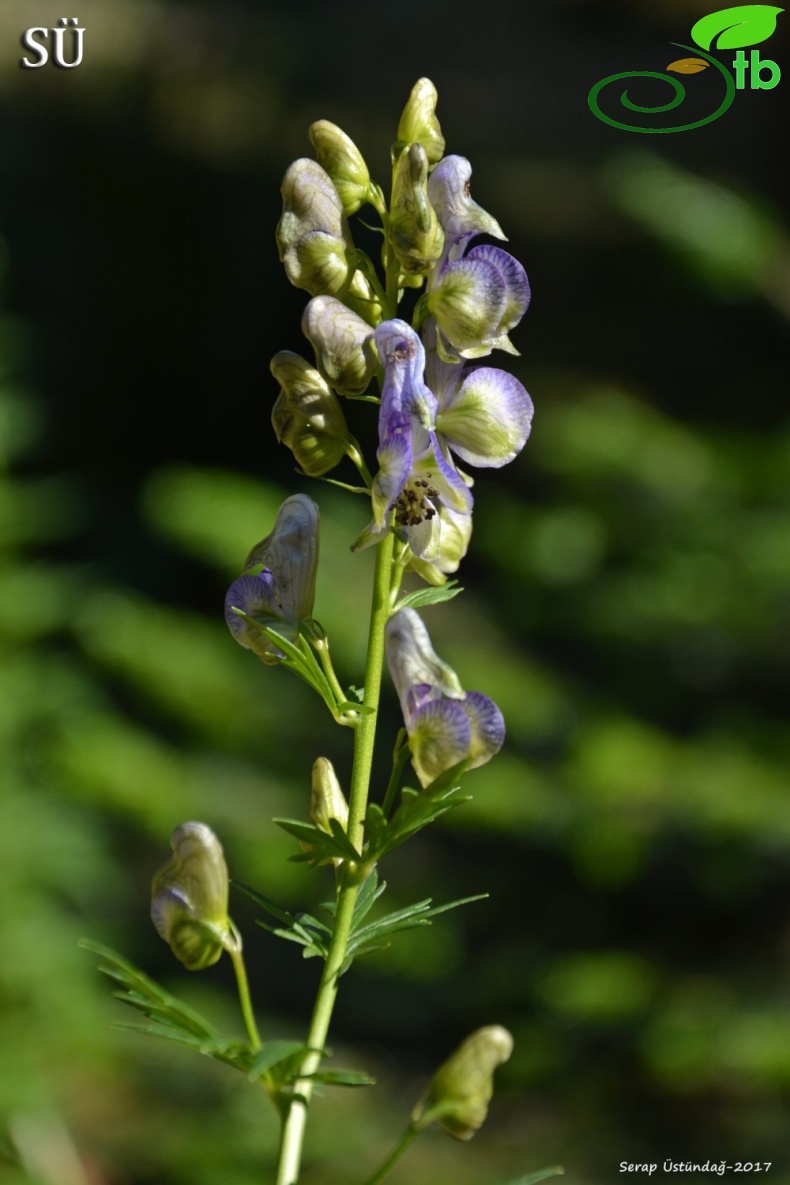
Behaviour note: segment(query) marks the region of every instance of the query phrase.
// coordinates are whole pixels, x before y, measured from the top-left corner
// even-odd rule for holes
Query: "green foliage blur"
[[[585,106],[588,87],[613,70],[649,67],[706,10],[687,0],[650,6],[544,0],[525,14],[506,0],[484,46],[471,0],[394,13],[353,2],[331,8],[152,0],[82,0],[86,60],[77,70],[19,69],[24,28],[57,25],[60,5],[6,0],[0,15],[0,232],[4,237],[0,350],[0,1183],[11,1185],[247,1185],[271,1179],[278,1131],[262,1093],[210,1059],[110,1027],[131,1020],[77,942],[84,935],[119,949],[231,1036],[243,1033],[228,965],[192,976],[177,964],[148,921],[149,885],[178,822],[200,818],[221,835],[233,876],[292,910],[313,909],[331,894],[331,873],[289,862],[297,847],[270,819],[307,814],[313,758],[327,755],[347,780],[352,741],[302,685],[235,646],[222,620],[223,592],[287,495],[305,487],[271,431],[269,358],[279,349],[301,350],[302,295],[289,288],[273,247],[281,174],[294,157],[310,154],[307,124],[328,117],[355,138],[380,182],[405,96],[422,73],[436,82],[448,149],[472,160],[474,197],[501,222],[533,282],[534,302],[518,331],[516,371],[536,402],[533,436],[513,467],[477,474],[475,528],[461,598],[425,613],[437,648],[464,682],[497,700],[509,725],[504,753],[463,783],[474,799],[385,861],[389,906],[491,893],[358,964],[343,983],[332,1039],[337,1058],[378,1078],[375,1089],[324,1092],[311,1109],[304,1182],[333,1185],[364,1179],[395,1141],[435,1069],[472,1029],[497,1022],[516,1037],[486,1124],[468,1147],[430,1130],[392,1174],[393,1185],[493,1185],[558,1162],[574,1185],[604,1185],[624,1161],[772,1161],[771,1185],[788,1185],[790,898],[790,418],[786,407],[790,251],[778,145],[786,88],[740,95],[728,116],[698,132],[640,142],[594,120]],[[363,501],[311,482],[323,519],[316,614],[328,630],[341,680],[361,681],[372,557],[348,552],[367,517]],[[251,901],[233,898],[264,1037],[303,1037],[318,966],[257,927]],[[388,690],[376,787],[383,794],[399,711]],[[372,457],[375,435],[361,407],[352,426]]]

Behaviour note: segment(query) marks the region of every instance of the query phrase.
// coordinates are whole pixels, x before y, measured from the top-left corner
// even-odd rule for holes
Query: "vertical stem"
[[[351,870],[344,868],[338,899],[332,938],[320,981],[306,1041],[309,1048],[286,1104],[281,1139],[276,1185],[297,1185],[308,1107],[313,1087],[310,1076],[318,1070],[326,1041],[345,957],[359,886]],[[349,802],[348,838],[361,851],[374,748],[384,655],[384,632],[390,608],[390,586],[392,577],[393,537],[390,533],[377,547],[371,615],[369,631],[363,705],[369,710],[362,713],[355,732],[355,748]]]

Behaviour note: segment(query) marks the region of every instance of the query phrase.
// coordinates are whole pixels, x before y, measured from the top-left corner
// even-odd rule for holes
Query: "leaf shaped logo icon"
[[[768,39],[775,32],[777,15],[785,9],[763,4],[737,6],[706,15],[693,25],[690,36],[703,50],[709,50],[715,41],[715,49],[735,49],[758,44]]]
[[[685,74],[689,74],[696,73],[708,68],[708,64],[705,60],[700,58],[691,57],[674,61],[667,66],[665,70]]]

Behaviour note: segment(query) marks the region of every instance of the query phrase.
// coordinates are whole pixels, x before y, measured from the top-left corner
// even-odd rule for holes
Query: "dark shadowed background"
[[[251,1185],[271,1179],[277,1127],[260,1094],[229,1068],[110,1026],[130,1019],[76,940],[84,934],[113,945],[210,1014],[230,1035],[241,1030],[226,965],[190,977],[148,923],[149,885],[177,822],[200,817],[221,834],[233,875],[296,911],[326,899],[330,880],[287,861],[295,846],[269,819],[307,810],[311,761],[323,753],[348,777],[351,740],[297,682],[234,645],[221,618],[224,590],[288,493],[304,487],[270,428],[272,354],[305,346],[298,327],[305,296],[288,286],[273,245],[281,177],[291,159],[311,152],[305,129],[320,117],[344,127],[383,184],[402,103],[421,74],[435,81],[447,148],[472,160],[474,198],[500,221],[531,279],[534,302],[513,337],[522,355],[512,364],[536,403],[533,436],[516,464],[477,475],[475,530],[458,600],[428,613],[436,644],[469,688],[481,688],[502,706],[510,730],[502,756],[467,779],[473,800],[388,861],[391,905],[488,891],[492,895],[358,965],[343,984],[331,1043],[345,1063],[374,1072],[373,1091],[327,1093],[313,1107],[304,1182],[341,1185],[363,1179],[400,1131],[435,1066],[473,1027],[502,1022],[517,1039],[486,1125],[467,1148],[432,1130],[392,1174],[393,1185],[489,1185],[559,1162],[573,1185],[604,1185],[620,1176],[620,1161],[771,1162],[770,1185],[789,1185],[790,649],[790,420],[787,403],[790,262],[785,183],[790,76],[772,90],[744,90],[716,123],[677,135],[632,135],[595,120],[586,104],[591,85],[620,69],[664,70],[708,6],[687,1],[369,4],[174,3],[166,0],[5,0],[0,11],[0,230],[3,236],[0,426],[0,1182],[11,1185]],[[347,682],[360,681],[371,561],[347,550],[366,519],[363,503],[313,482],[324,525],[317,608]],[[318,967],[254,925],[255,908],[234,897],[265,1036],[301,1036]],[[85,26],[85,60],[77,70],[20,69],[22,31],[66,16]],[[760,53],[790,70],[785,15]],[[706,75],[683,78],[697,113],[718,80]],[[399,715],[388,690],[379,778]]]

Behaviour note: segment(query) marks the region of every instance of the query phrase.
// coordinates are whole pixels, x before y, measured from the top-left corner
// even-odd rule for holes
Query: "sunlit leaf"
[[[450,600],[464,590],[456,582],[452,580],[439,587],[422,588],[406,595],[400,599],[393,612],[397,612],[406,607],[417,608],[424,607]]]

